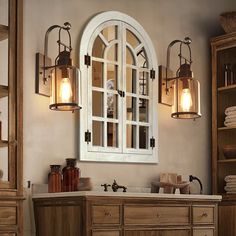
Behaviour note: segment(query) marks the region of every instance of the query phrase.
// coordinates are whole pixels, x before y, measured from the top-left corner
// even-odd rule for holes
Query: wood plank
[[[218,160],[218,163],[232,163],[236,162],[236,158],[234,159],[230,159]]]
[[[236,129],[236,126],[231,126],[233,127],[220,127],[219,126],[218,131],[228,130],[231,130]]]
[[[218,92],[222,92],[227,91],[236,90],[236,84],[232,85],[231,85],[218,88]]]
[[[0,41],[4,40],[8,38],[9,31],[9,27],[5,25],[0,24]]]
[[[2,98],[8,96],[8,86],[0,85],[0,98]]]

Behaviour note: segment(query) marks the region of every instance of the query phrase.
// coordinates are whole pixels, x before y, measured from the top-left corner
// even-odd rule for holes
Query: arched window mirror
[[[80,115],[80,160],[87,161],[135,162],[154,163],[158,162],[157,153],[157,94],[158,88],[157,75],[157,63],[155,54],[155,50],[149,37],[141,25],[135,20],[129,16],[119,12],[109,11],[100,14],[96,16],[89,22],[84,31],[82,36],[80,48],[80,65],[83,81],[82,88],[82,109]]]

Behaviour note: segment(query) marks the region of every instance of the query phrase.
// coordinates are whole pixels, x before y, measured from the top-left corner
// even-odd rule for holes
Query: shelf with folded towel
[[[225,90],[225,92],[233,90],[236,90],[236,84],[231,85],[222,87],[220,87],[218,88],[218,92],[224,92]]]

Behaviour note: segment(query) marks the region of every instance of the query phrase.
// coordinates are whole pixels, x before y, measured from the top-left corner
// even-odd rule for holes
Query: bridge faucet
[[[116,191],[120,188],[122,188],[124,193],[125,191],[126,193],[127,187],[123,186],[117,184],[116,180],[115,179],[112,185],[112,188],[113,192],[118,192]]]

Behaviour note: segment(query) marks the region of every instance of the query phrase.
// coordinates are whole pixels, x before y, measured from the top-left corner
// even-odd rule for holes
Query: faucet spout
[[[116,181],[115,179],[112,185],[112,188],[113,192],[117,192],[117,190],[121,188],[122,190],[123,188],[123,192],[126,192],[127,188],[127,187],[120,185],[118,185]]]

